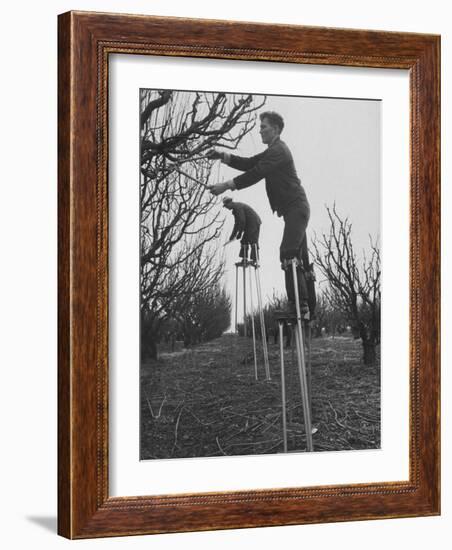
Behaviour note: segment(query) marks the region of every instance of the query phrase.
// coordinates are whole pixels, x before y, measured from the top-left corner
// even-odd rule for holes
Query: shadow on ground
[[[50,532],[57,533],[57,518],[54,516],[28,516],[26,519],[30,522],[35,524]]]

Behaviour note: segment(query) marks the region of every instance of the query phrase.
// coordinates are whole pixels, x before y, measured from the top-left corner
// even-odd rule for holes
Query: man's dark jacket
[[[234,178],[235,187],[239,190],[251,186],[265,177],[266,189],[271,208],[279,216],[284,215],[292,204],[300,201],[309,206],[306,194],[297,175],[292,155],[288,147],[281,139],[277,138],[266,150],[252,157],[242,157],[235,155],[231,155],[227,164],[236,169],[244,171],[244,173]]]
[[[235,223],[230,237],[230,241],[236,238],[240,238],[243,233],[243,241],[248,244],[257,244],[259,235],[259,231],[261,223],[261,220],[257,213],[248,205],[244,203],[234,201],[231,205],[231,210],[235,219]]]

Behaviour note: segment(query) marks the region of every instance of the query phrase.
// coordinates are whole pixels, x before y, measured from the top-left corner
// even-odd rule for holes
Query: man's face
[[[262,118],[260,125],[260,133],[263,144],[268,144],[272,143],[275,138],[280,134],[278,126],[274,126],[269,123],[268,119]]]

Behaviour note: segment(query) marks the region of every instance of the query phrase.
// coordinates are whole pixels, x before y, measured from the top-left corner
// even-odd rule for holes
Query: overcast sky
[[[305,189],[311,206],[311,217],[308,227],[308,242],[317,235],[329,230],[329,222],[325,206],[331,206],[335,203],[339,215],[348,217],[353,226],[352,235],[355,250],[361,254],[363,250],[369,250],[369,234],[374,240],[379,237],[380,225],[380,101],[368,100],[269,96],[263,110],[274,110],[281,114],[285,121],[285,127],[281,136],[291,150],[298,174]],[[235,200],[247,203],[258,212],[262,220],[260,243],[261,249],[261,276],[264,301],[274,293],[285,295],[282,273],[279,262],[279,249],[283,228],[283,220],[272,213],[266,196],[264,179],[256,184],[244,190],[226,193]],[[251,134],[245,137],[236,153],[243,156],[251,156],[263,150],[267,146],[262,144],[257,126]],[[226,247],[227,274],[226,283],[229,292],[234,296],[235,276],[234,262],[238,259],[239,245],[238,241]],[[212,174],[222,181],[241,173],[218,162]],[[224,231],[224,242],[229,237],[233,223],[233,216],[225,211],[227,220]],[[218,200],[220,206],[224,194]]]

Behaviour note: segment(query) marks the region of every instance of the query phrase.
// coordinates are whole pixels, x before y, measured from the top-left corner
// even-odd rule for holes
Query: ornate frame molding
[[[59,495],[58,528],[60,535],[75,538],[339,521],[439,514],[440,485],[439,388],[440,145],[439,96],[440,38],[430,35],[351,30],[80,12],[70,12],[59,16],[59,159],[58,163],[59,207],[59,349],[58,395],[59,399]],[[111,53],[200,57],[404,69],[410,71],[411,142],[410,225],[410,480],[398,482],[199,494],[109,498],[108,489],[108,61]]]

